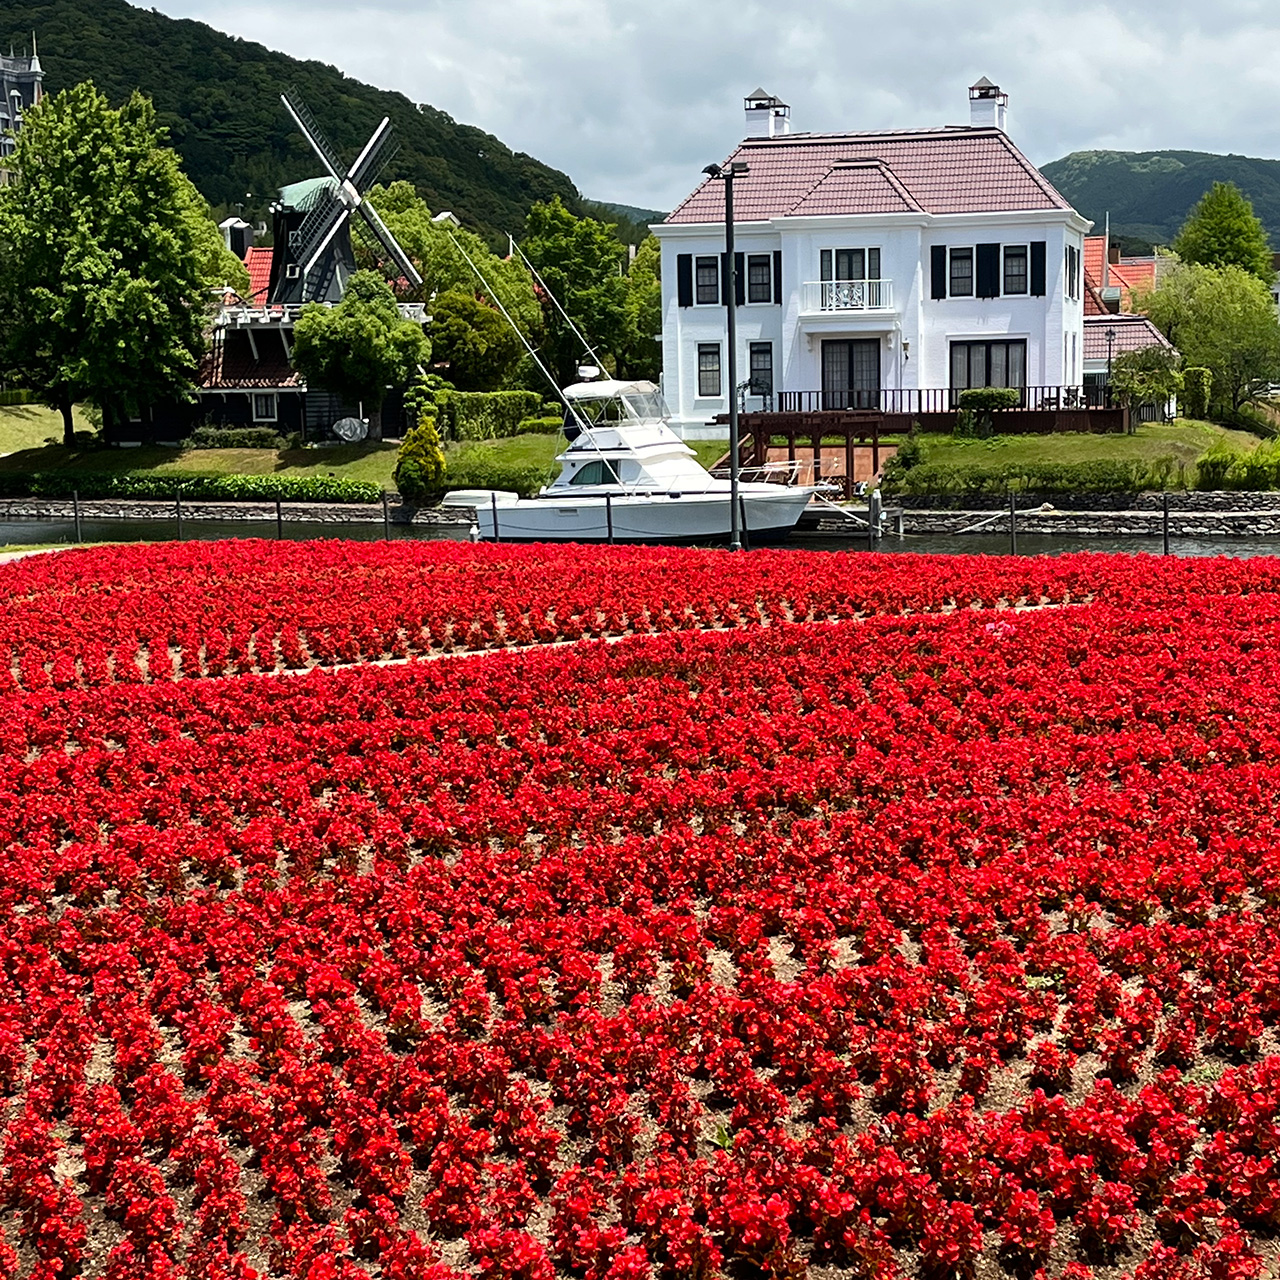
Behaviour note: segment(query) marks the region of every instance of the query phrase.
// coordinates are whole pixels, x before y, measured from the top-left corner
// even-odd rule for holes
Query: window
[[[252,399],[253,418],[255,422],[275,422],[277,418],[277,398],[275,393],[254,393]]]
[[[881,252],[878,247],[863,249],[823,249],[820,253],[820,273],[822,281],[847,281],[880,280]]]
[[[1067,245],[1065,251],[1065,297],[1075,300],[1079,298],[1079,278],[1080,252],[1078,248],[1072,245]]]
[[[703,397],[718,397],[722,394],[721,385],[721,348],[719,343],[700,343],[697,348],[698,362],[698,396]]]
[[[973,293],[973,248],[952,248],[950,252],[949,275],[949,297],[971,297]]]
[[[752,342],[749,346],[749,372],[750,378],[748,394],[772,399],[773,394],[773,365],[772,342]]]
[[[976,387],[1026,387],[1026,344],[1025,339],[987,342],[951,342],[951,389],[955,391]]]
[[[1005,295],[1025,295],[1028,291],[1028,249],[1026,245],[1005,246],[1003,252],[1003,291]]]
[[[619,472],[619,464],[606,460],[594,460],[581,466],[570,479],[570,485],[583,485],[622,484]]]
[[[698,304],[718,304],[720,300],[720,262],[717,256],[697,256],[696,261],[696,300]]]
[[[747,256],[747,303],[772,303],[772,259],[770,254],[752,254]]]

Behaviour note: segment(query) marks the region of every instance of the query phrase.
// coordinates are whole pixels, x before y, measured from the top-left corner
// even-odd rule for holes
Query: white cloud
[[[1211,11],[1188,0],[1169,0],[1157,9],[1138,0],[1085,4],[1059,0],[1020,6],[981,0],[962,7],[943,0],[904,0],[883,7],[863,0],[815,0],[800,12],[752,0],[477,0],[243,0],[151,0],[163,13],[196,19],[298,57],[320,59],[353,76],[434,106],[567,173],[589,197],[670,209],[696,184],[702,165],[723,157],[742,134],[741,98],[759,85],[791,102],[794,128],[820,131],[912,127],[966,121],[968,85],[985,73],[1011,94],[1010,133],[1028,155],[1042,163],[1074,150],[1182,148],[1268,156],[1280,155],[1280,119],[1274,114],[1274,51],[1280,44],[1280,11],[1257,0],[1218,0]]]

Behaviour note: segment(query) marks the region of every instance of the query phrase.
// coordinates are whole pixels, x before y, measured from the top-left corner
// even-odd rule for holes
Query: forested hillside
[[[247,200],[247,213],[260,218],[279,186],[315,174],[318,163],[280,105],[279,92],[295,85],[340,153],[352,160],[384,114],[394,119],[400,148],[382,180],[411,180],[434,210],[450,209],[496,244],[505,244],[507,232],[520,234],[530,204],[559,194],[572,209],[580,209],[580,198],[571,179],[476,128],[460,124],[431,106],[414,104],[402,95],[365,85],[322,63],[300,61],[189,20],[177,20],[115,0],[6,0],[0,11],[0,44],[28,45],[35,30],[49,92],[89,78],[117,105],[136,87],[153,99],[190,176],[215,207]]]
[[[1280,160],[1184,151],[1140,152],[1081,151],[1042,166],[1042,172],[1083,216],[1093,219],[1099,231],[1109,210],[1113,234],[1137,238],[1149,243],[1170,244],[1195,203],[1217,182],[1234,182],[1252,202],[1254,211],[1269,233],[1273,247],[1280,249]]]

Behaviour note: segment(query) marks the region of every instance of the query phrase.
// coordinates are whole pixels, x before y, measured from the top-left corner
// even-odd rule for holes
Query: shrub
[[[505,463],[494,458],[487,450],[470,449],[459,452],[450,459],[447,488],[451,490],[465,488],[488,488],[514,491],[524,497],[534,496],[557,472],[554,466],[541,467],[534,465]]]
[[[983,439],[989,438],[994,432],[994,416],[997,412],[1018,407],[1021,401],[1021,393],[1017,388],[983,387],[962,390],[958,398],[958,408],[954,432],[955,436],[976,436]]]
[[[83,498],[132,498],[144,500],[172,500],[176,498],[210,501],[273,501],[349,503],[373,503],[381,500],[382,491],[375,483],[332,477],[265,475],[161,475],[153,473],[99,474],[29,473],[0,476],[0,496],[70,498],[75,491]]]
[[[1193,419],[1204,419],[1208,416],[1210,396],[1212,384],[1212,371],[1201,367],[1190,367],[1183,370],[1183,395],[1182,402],[1183,416]]]
[[[183,443],[184,447],[194,449],[245,448],[271,449],[278,450],[284,447],[285,442],[275,429],[267,427],[221,428],[204,425],[197,427]]]
[[[437,502],[444,489],[447,465],[434,418],[428,414],[423,414],[416,425],[407,432],[400,446],[394,478],[398,490],[405,499],[419,505]]]
[[[11,389],[9,390],[0,390],[0,406],[19,406],[40,403],[34,393],[25,389]]]
[[[1208,451],[1197,460],[1196,488],[1203,491],[1212,491],[1226,488],[1226,478],[1231,469],[1241,456],[1239,452],[1218,444]],[[1188,374],[1196,371],[1188,370]]]
[[[435,395],[439,420],[446,438],[459,441],[480,440],[513,436],[519,433],[521,421],[541,414],[543,399],[539,393],[523,391],[468,392],[440,389]]]
[[[1146,466],[1136,462],[1119,460],[1096,460],[1073,463],[1010,463],[981,466],[961,466],[945,463],[925,463],[900,471],[886,465],[883,486],[887,493],[968,497],[972,498],[1002,496],[1010,489],[1041,493],[1112,492],[1135,492],[1145,488],[1162,488],[1177,466],[1173,457],[1161,457]]]

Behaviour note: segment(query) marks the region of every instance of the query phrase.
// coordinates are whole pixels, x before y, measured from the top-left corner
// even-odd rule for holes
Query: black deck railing
[[[883,388],[876,390],[823,390],[781,391],[776,394],[776,411],[784,413],[837,411],[874,412],[885,414],[910,414],[951,413],[957,408],[962,388],[923,388],[915,389]],[[1033,386],[1016,388],[1020,395],[1018,409],[1038,412],[1115,408],[1109,388],[1101,386]]]

